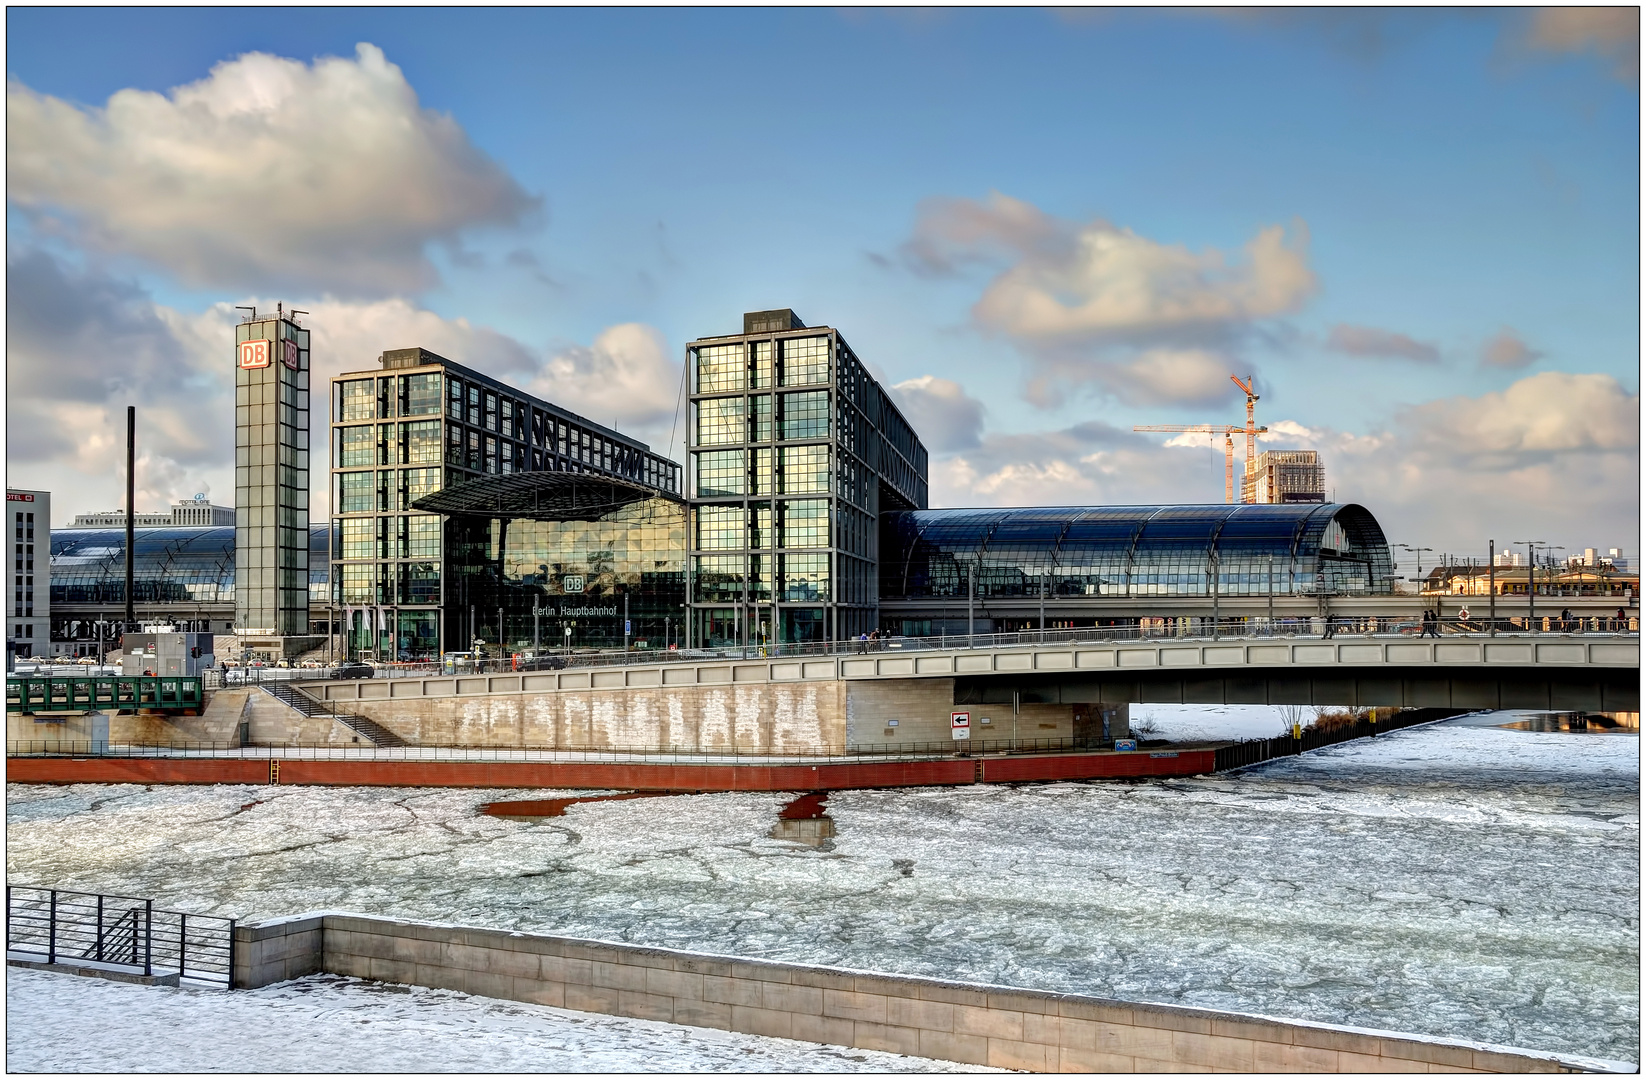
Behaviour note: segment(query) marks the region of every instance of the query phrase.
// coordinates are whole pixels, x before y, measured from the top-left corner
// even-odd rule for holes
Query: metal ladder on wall
[[[324,716],[332,718],[349,727],[377,747],[403,747],[409,745],[405,740],[385,727],[368,718],[339,712],[325,705],[287,683],[273,682],[260,684],[263,689],[282,702],[307,717]]]

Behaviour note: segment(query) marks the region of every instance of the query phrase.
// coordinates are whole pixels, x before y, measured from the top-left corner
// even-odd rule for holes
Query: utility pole
[[[134,541],[135,537],[134,514],[135,413],[135,406],[127,406],[127,448],[125,569],[125,630],[130,633],[135,629],[134,600]]]
[[[1488,580],[1489,612],[1489,636],[1495,637],[1495,598],[1496,594],[1495,585],[1495,538],[1489,541]]]
[[[968,607],[968,648],[973,647],[975,631],[975,578],[976,560],[967,567]]]
[[[1268,619],[1267,633],[1272,636],[1274,630],[1274,600],[1273,567],[1274,558],[1272,552],[1267,555],[1267,571],[1266,576]]]
[[[1535,612],[1535,552],[1536,546],[1545,542],[1536,540],[1517,541],[1513,543],[1525,543],[1528,549],[1528,586],[1527,590],[1528,602],[1528,619],[1527,630],[1528,634],[1535,632],[1534,628]]]
[[[1039,618],[1040,642],[1045,643],[1045,617],[1046,587],[1047,583],[1046,574],[1042,572],[1040,579],[1039,599],[1040,603]]]
[[[1214,547],[1211,551],[1209,557],[1209,571],[1212,599],[1212,640],[1218,640],[1219,632],[1218,626],[1219,622],[1219,574],[1218,570],[1219,564],[1218,550]]]

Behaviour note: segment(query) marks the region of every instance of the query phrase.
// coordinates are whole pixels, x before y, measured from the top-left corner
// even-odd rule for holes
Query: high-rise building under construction
[[[1242,501],[1246,503],[1269,504],[1302,503],[1324,503],[1326,499],[1324,467],[1316,450],[1292,450],[1288,451],[1266,451],[1258,455],[1242,481]]]

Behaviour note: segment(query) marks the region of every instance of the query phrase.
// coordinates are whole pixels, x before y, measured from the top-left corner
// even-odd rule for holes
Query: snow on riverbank
[[[540,822],[481,817],[480,803],[552,792],[270,787],[12,786],[8,794],[8,866],[12,881],[156,897],[172,908],[243,917],[335,909],[1254,1012],[1629,1060],[1639,1048],[1639,739],[1523,732],[1445,722],[1342,745],[1221,776],[1166,781],[857,791],[828,796],[838,835],[821,849],[768,838],[784,794],[740,793],[587,803]]]
[[[485,1072],[555,1073],[610,1072],[984,1072],[997,1070],[892,1054],[590,1014],[471,996],[451,991],[375,983],[329,975],[313,976],[252,991],[195,990],[144,986],[16,968],[7,970],[7,1071],[12,1072],[360,1072],[364,1073]]]

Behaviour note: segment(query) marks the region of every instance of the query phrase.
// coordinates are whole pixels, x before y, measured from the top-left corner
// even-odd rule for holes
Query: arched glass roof
[[[235,528],[231,526],[137,528],[134,534],[134,601],[144,603],[233,603],[235,590]],[[69,529],[52,530],[51,539],[51,596],[53,604],[124,604],[125,529],[121,528]],[[310,598],[324,601],[329,557],[329,525],[310,525]]]
[[[978,597],[1092,596],[1209,595],[1213,588],[1227,596],[1326,592],[1337,593],[1387,592],[1393,569],[1388,544],[1378,523],[1366,509],[1355,504],[1207,505],[916,510],[881,515],[881,598],[965,597],[968,573],[974,572]]]

